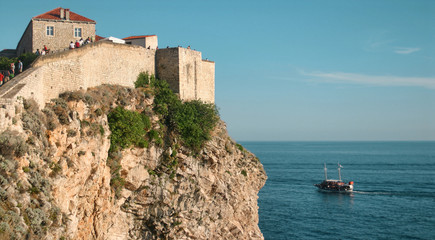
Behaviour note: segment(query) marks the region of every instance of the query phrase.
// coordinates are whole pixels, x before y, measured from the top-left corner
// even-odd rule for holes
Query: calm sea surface
[[[259,194],[259,226],[266,239],[431,239],[435,239],[435,142],[242,142],[243,146],[255,154],[263,164],[269,178]],[[343,166],[341,179],[355,182],[355,192],[350,194],[328,193],[318,192],[313,184],[321,182],[324,178],[323,163],[326,162],[328,169],[328,178],[338,179],[337,161]]]

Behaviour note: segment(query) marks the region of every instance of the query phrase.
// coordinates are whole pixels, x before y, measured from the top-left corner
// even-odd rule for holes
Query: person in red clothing
[[[44,45],[43,49],[43,53],[44,51],[46,55],[47,54],[49,53],[49,49],[45,46],[47,45]]]
[[[4,76],[0,71],[0,86],[3,85],[3,80]]]
[[[75,44],[75,48],[79,48],[80,46],[80,44],[78,40],[76,40]]]

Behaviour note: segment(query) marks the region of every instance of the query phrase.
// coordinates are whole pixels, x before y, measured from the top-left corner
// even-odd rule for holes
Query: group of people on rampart
[[[90,43],[94,42],[94,38],[89,37],[85,40],[84,41],[82,37],[80,40],[76,40],[75,42],[71,41],[68,47],[68,49],[72,49],[79,48]],[[38,56],[41,55],[46,55],[50,53],[51,52],[50,49],[49,50],[45,44],[43,48],[40,52],[40,49],[36,49],[38,50],[34,53]]]
[[[35,53],[37,56],[41,55],[45,55],[50,53],[50,48],[49,50],[45,44],[41,52],[38,48],[37,51]]]
[[[18,62],[17,67],[14,62],[11,63],[10,68],[11,69],[7,70],[0,71],[0,86],[1,86],[8,81],[14,78],[16,74],[18,74],[22,72],[23,70],[23,64],[21,60],[18,60]]]
[[[76,40],[76,42],[71,41],[69,45],[69,49],[73,49],[82,47],[83,46],[93,42],[93,41],[94,40],[89,37],[84,41],[82,37],[80,40]]]

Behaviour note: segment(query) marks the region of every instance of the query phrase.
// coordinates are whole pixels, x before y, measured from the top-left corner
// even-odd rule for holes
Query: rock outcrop
[[[7,124],[3,124],[0,136],[0,196],[2,200],[0,207],[0,239],[40,238],[45,239],[257,239],[263,238],[258,225],[257,195],[267,178],[259,159],[229,138],[224,122],[220,121],[212,133],[211,138],[199,152],[193,152],[180,142],[171,143],[151,141],[146,148],[130,147],[117,153],[118,165],[109,164],[110,133],[107,113],[117,105],[135,111],[147,111],[150,116],[152,128],[158,130],[162,128],[161,119],[151,112],[154,97],[142,91],[115,86],[103,86],[83,92],[68,93],[53,101],[42,111],[29,99],[16,103],[15,112],[2,117]],[[122,188],[114,191],[113,167],[122,176]]]

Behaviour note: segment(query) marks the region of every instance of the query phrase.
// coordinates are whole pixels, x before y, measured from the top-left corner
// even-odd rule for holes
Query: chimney
[[[65,13],[63,8],[60,8],[60,19],[64,19],[65,17]]]
[[[70,10],[69,9],[65,9],[65,18],[66,20],[70,20]]]

